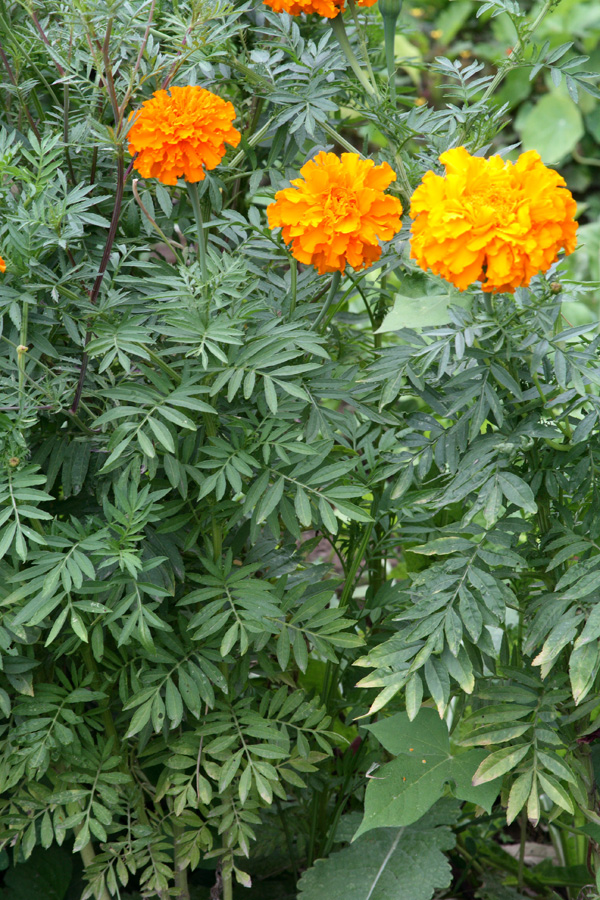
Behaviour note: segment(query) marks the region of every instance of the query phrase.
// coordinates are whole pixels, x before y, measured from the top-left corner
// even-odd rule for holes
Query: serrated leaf
[[[454,846],[454,837],[446,824],[438,825],[435,815],[423,817],[419,823],[409,828],[380,828],[355,840],[351,845],[323,860],[318,860],[314,866],[303,874],[298,884],[298,900],[355,900],[430,900],[434,892],[448,886],[451,880],[450,865],[444,853]]]

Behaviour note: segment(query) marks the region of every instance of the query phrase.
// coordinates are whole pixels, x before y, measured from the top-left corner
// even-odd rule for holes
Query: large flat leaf
[[[442,325],[450,321],[449,308],[452,305],[469,308],[473,299],[472,295],[466,292],[461,292],[449,285],[439,292],[410,296],[403,294],[397,294],[392,308],[386,315],[381,326],[376,330],[380,333],[392,332],[405,328],[420,329],[418,328]]]
[[[65,850],[54,845],[48,849],[35,848],[28,859],[7,870],[4,877],[5,887],[1,894],[3,900],[64,900],[70,885],[72,870],[72,857]]]
[[[584,125],[580,110],[570,97],[560,90],[555,90],[540,99],[519,126],[524,150],[537,150],[545,164],[551,165],[559,163],[574,149],[584,133]]]
[[[472,785],[473,775],[489,752],[479,749],[455,754],[451,752],[447,726],[433,709],[423,708],[411,723],[406,713],[401,713],[367,727],[384,747],[398,758],[376,771],[368,784],[365,797],[365,815],[355,838],[375,828],[410,825],[424,815],[443,794],[447,783],[451,784],[456,797],[476,803],[490,812],[499,790],[501,779],[496,779],[477,786]]]
[[[454,837],[447,825],[454,820],[456,812],[451,803],[443,803],[418,822],[409,828],[381,828],[371,832],[325,860],[318,860],[314,866],[304,873],[298,884],[298,900],[390,900],[430,900],[436,890],[447,887],[451,880],[451,869],[443,852],[454,847]]]

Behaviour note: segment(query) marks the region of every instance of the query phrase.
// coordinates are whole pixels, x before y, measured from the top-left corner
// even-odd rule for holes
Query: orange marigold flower
[[[568,255],[575,249],[577,224],[574,219],[576,204],[563,179],[557,172],[544,166],[537,151],[522,153],[516,163],[505,162],[498,154],[487,159],[471,156],[463,146],[446,151],[439,157],[446,170],[445,177],[428,171],[412,197],[410,214],[413,219],[411,246],[411,256],[424,271],[430,269],[462,290],[479,280],[485,292],[513,292],[518,287],[528,285],[534,274],[547,271],[563,248]]]
[[[275,12],[287,12],[289,15],[296,16],[302,13],[315,13],[326,18],[335,18],[338,14],[344,10],[344,0],[263,0],[264,5],[271,7]]]
[[[6,264],[3,258],[1,256],[0,259],[0,273],[4,273],[6,270]]]
[[[323,17],[331,19],[336,17],[339,13],[344,11],[345,7],[345,0],[263,0],[264,5],[271,7],[275,12],[286,12],[292,16],[296,16],[302,13],[315,13]],[[378,0],[357,0],[357,5],[364,7],[369,7],[375,4]]]
[[[137,112],[129,116],[136,116],[128,134],[130,154],[137,154],[134,165],[144,178],[156,178],[164,184],[175,185],[179,176],[192,183],[205,179],[205,170],[214,169],[220,162],[226,151],[225,142],[236,148],[242,135],[231,124],[236,115],[233,105],[199,86],[185,86],[156,91],[150,100],[145,101]]]
[[[372,160],[364,160],[357,154],[345,153],[340,156],[322,151],[299,170],[302,177],[291,182],[292,186],[276,193],[275,202],[266,209],[270,228],[282,227],[283,241],[290,243],[293,256],[302,263],[314,265],[320,273],[344,270],[347,264],[358,270],[369,266],[379,259],[382,251],[378,240],[389,240],[400,230],[402,209],[400,200],[383,192],[397,176],[386,162],[376,166]]]

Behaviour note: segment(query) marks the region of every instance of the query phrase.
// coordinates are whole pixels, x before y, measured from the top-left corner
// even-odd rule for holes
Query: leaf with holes
[[[446,800],[411,827],[376,829],[325,860],[320,860],[302,876],[298,885],[298,900],[345,900],[350,897],[362,900],[430,900],[436,890],[447,887],[451,880],[450,866],[444,854],[454,846],[454,837],[448,826],[455,819],[456,805]]]

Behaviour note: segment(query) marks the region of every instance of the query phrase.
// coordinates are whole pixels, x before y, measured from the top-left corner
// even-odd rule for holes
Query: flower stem
[[[508,57],[500,68],[484,93],[481,102],[486,102],[493,94],[496,89],[506,76],[518,63],[518,58],[525,44],[529,42],[534,32],[553,6],[557,5],[557,0],[546,0],[537,16],[529,27],[519,37]]]
[[[402,192],[409,205],[413,191],[412,187],[408,178],[405,166],[399,151],[395,155],[395,161],[399,176]]]
[[[335,128],[325,121],[321,123],[321,126],[325,132],[329,135],[346,150],[351,153],[357,154],[364,158],[362,154],[348,141],[343,136],[339,134]]]
[[[326,300],[318,316],[311,326],[309,330],[317,330],[319,326],[324,319],[336,295],[341,279],[341,272],[337,271],[333,273],[333,275]]]
[[[197,227],[198,243],[198,257],[200,265],[201,273],[204,284],[208,283],[208,278],[206,253],[203,218],[198,194],[197,183],[186,182],[188,193],[194,213]]]
[[[17,348],[18,376],[19,402],[21,414],[23,411],[25,399],[24,394],[24,390],[26,359],[26,355],[28,348],[27,342],[29,305],[27,300],[24,299],[21,315],[20,342]]]
[[[253,146],[259,142],[267,133],[272,124],[273,118],[269,118],[269,120],[257,131],[252,134],[247,140],[248,146]],[[228,164],[228,168],[234,168],[241,162],[245,155],[245,151],[241,149],[236,155]]]
[[[159,354],[147,347],[146,350],[151,360],[157,364],[162,371],[166,374],[178,385],[180,385],[182,380],[181,376],[161,358]]]
[[[380,10],[383,19],[386,63],[388,75],[389,91],[390,102],[395,106],[396,102],[395,61],[395,41],[396,25],[399,13],[385,14]]]
[[[109,231],[97,275],[89,296],[89,302],[93,307],[98,297],[106,270],[109,262],[114,241],[116,237],[123,197],[124,187],[124,173],[123,148],[120,144],[117,155],[117,177],[114,206]],[[80,366],[80,371],[74,399],[70,412],[73,414],[77,413],[83,391],[83,387],[88,364],[88,352],[84,350]],[[91,332],[88,328],[85,340],[85,346],[91,338]]]
[[[359,63],[349,42],[342,15],[338,14],[335,18],[330,19],[330,24],[340,46],[343,51],[350,66],[363,87],[371,97],[376,97],[376,92]]]
[[[349,5],[354,21],[362,56],[366,66],[370,80],[374,88],[375,94],[378,95],[378,90],[373,70],[371,66],[368,54],[368,50],[363,31],[357,13],[355,0],[349,0]]]
[[[290,267],[290,278],[291,282],[290,289],[290,301],[289,316],[292,317],[295,311],[297,298],[297,260],[292,256]]]
[[[143,214],[166,245],[171,248],[175,256],[181,265],[183,265],[183,259],[178,251],[181,246],[168,238],[151,215],[142,201],[137,187],[138,179],[134,178],[132,181],[132,192],[137,203]]]

